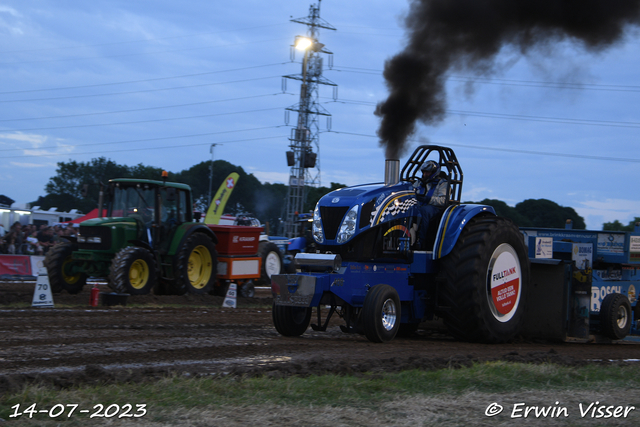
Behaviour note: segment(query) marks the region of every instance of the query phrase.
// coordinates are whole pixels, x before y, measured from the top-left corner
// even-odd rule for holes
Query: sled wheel
[[[439,286],[438,295],[438,313],[443,319],[451,334],[458,339],[475,342],[486,342],[493,343],[509,341],[521,332],[524,320],[524,313],[529,284],[529,265],[528,254],[521,234],[516,226],[509,220],[500,217],[489,216],[472,218],[462,231],[452,251],[441,260],[441,270],[438,277]]]
[[[370,341],[380,343],[392,340],[396,335],[400,327],[400,304],[399,297],[396,290],[389,285],[381,284],[370,288],[365,298],[363,306],[362,315],[363,328],[366,336]]]
[[[631,307],[628,299],[624,294],[614,293],[606,296],[602,302],[600,310],[600,321],[602,334],[607,337],[614,340],[622,339],[629,334],[631,326]]]
[[[278,247],[273,242],[264,241],[259,243],[258,254],[262,261],[261,270],[261,276],[260,280],[262,284],[269,286],[271,285],[271,276],[279,274],[283,271],[283,263],[282,256]]]
[[[83,273],[75,273],[71,271],[73,265],[72,254],[78,249],[76,245],[70,242],[61,242],[50,249],[45,258],[44,264],[47,270],[49,278],[49,282],[53,293],[59,293],[64,290],[71,294],[76,294],[80,292],[86,283],[87,276]]]
[[[310,307],[281,306],[274,303],[272,309],[272,317],[275,328],[281,335],[293,337],[302,335],[307,329],[310,323],[312,310]]]
[[[253,298],[255,295],[255,287],[252,281],[248,281],[240,286],[239,292],[242,297],[247,298]]]
[[[193,233],[186,241],[178,253],[177,262],[177,281],[175,289],[178,294],[187,292],[191,294],[207,294],[211,289],[216,279],[216,256],[215,245],[209,237],[201,233]]]
[[[125,247],[115,255],[112,261],[109,282],[109,286],[117,292],[122,293],[128,293],[132,295],[145,295],[150,293],[151,289],[155,286],[157,281],[156,264],[153,254],[147,249],[140,247]]]

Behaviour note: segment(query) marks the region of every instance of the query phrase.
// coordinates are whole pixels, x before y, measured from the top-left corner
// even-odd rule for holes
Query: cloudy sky
[[[163,1],[120,1],[0,0],[0,193],[25,204],[44,194],[44,187],[60,162],[86,162],[102,156],[124,165],[144,164],[178,172],[210,158],[222,159],[241,166],[263,182],[288,182],[286,159],[291,128],[285,124],[285,109],[298,101],[300,83],[290,79],[283,88],[283,75],[300,73],[300,54],[291,62],[290,47],[296,35],[305,35],[307,27],[289,20],[308,16],[310,0]],[[618,219],[625,224],[640,214],[640,151],[637,147],[640,126],[639,107],[640,35],[632,27],[621,42],[599,53],[587,53],[569,40],[522,54],[507,45],[498,56],[496,72],[488,78],[454,73],[448,76],[446,118],[438,127],[419,126],[410,146],[428,142],[454,148],[464,171],[463,200],[500,199],[513,206],[522,200],[544,198],[574,209],[585,218],[589,229],[601,229],[602,223]],[[337,102],[331,87],[320,87],[321,105],[333,115],[329,128],[321,119],[320,162],[322,185],[378,182],[383,179],[384,153],[375,134],[380,121],[373,113],[376,103],[385,100],[388,93],[382,74],[385,61],[401,50],[407,41],[402,19],[409,11],[409,1],[367,0],[324,0],[320,15],[338,31],[321,31],[319,40],[334,54],[332,70],[325,59],[325,77],[338,85]]]

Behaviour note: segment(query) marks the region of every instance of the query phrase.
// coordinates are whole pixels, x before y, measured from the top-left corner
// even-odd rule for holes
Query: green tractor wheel
[[[216,279],[216,267],[217,263],[215,246],[212,240],[206,235],[202,233],[193,233],[186,241],[178,252],[177,261],[177,274],[176,283],[174,287],[178,293],[203,294],[209,293],[213,286]]]
[[[72,253],[78,249],[76,245],[70,242],[61,242],[50,249],[47,254],[44,263],[48,273],[51,288],[53,293],[60,293],[63,289],[72,294],[76,294],[80,292],[86,283],[87,276],[83,273],[73,271]]]
[[[117,292],[124,293],[128,293],[132,295],[144,295],[149,293],[156,283],[157,278],[156,269],[156,263],[152,253],[147,249],[140,247],[126,247],[116,254],[112,261],[109,285]]]

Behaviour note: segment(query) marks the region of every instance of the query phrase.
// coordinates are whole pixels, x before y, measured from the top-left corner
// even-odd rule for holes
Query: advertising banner
[[[25,276],[29,276],[33,275],[32,272],[30,256],[22,255],[0,255],[0,276],[4,275],[15,276],[13,275]]]

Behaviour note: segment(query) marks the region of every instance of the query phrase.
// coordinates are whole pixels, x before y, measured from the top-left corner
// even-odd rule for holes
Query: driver
[[[422,177],[413,183],[413,187],[420,206],[420,215],[418,233],[418,240],[417,244],[418,248],[424,250],[426,242],[429,221],[435,216],[443,211],[447,203],[447,180],[440,176],[441,168],[434,160],[424,161],[420,168]]]
[[[149,208],[139,208],[138,211],[145,224],[149,225],[152,223],[153,219],[153,210]]]

